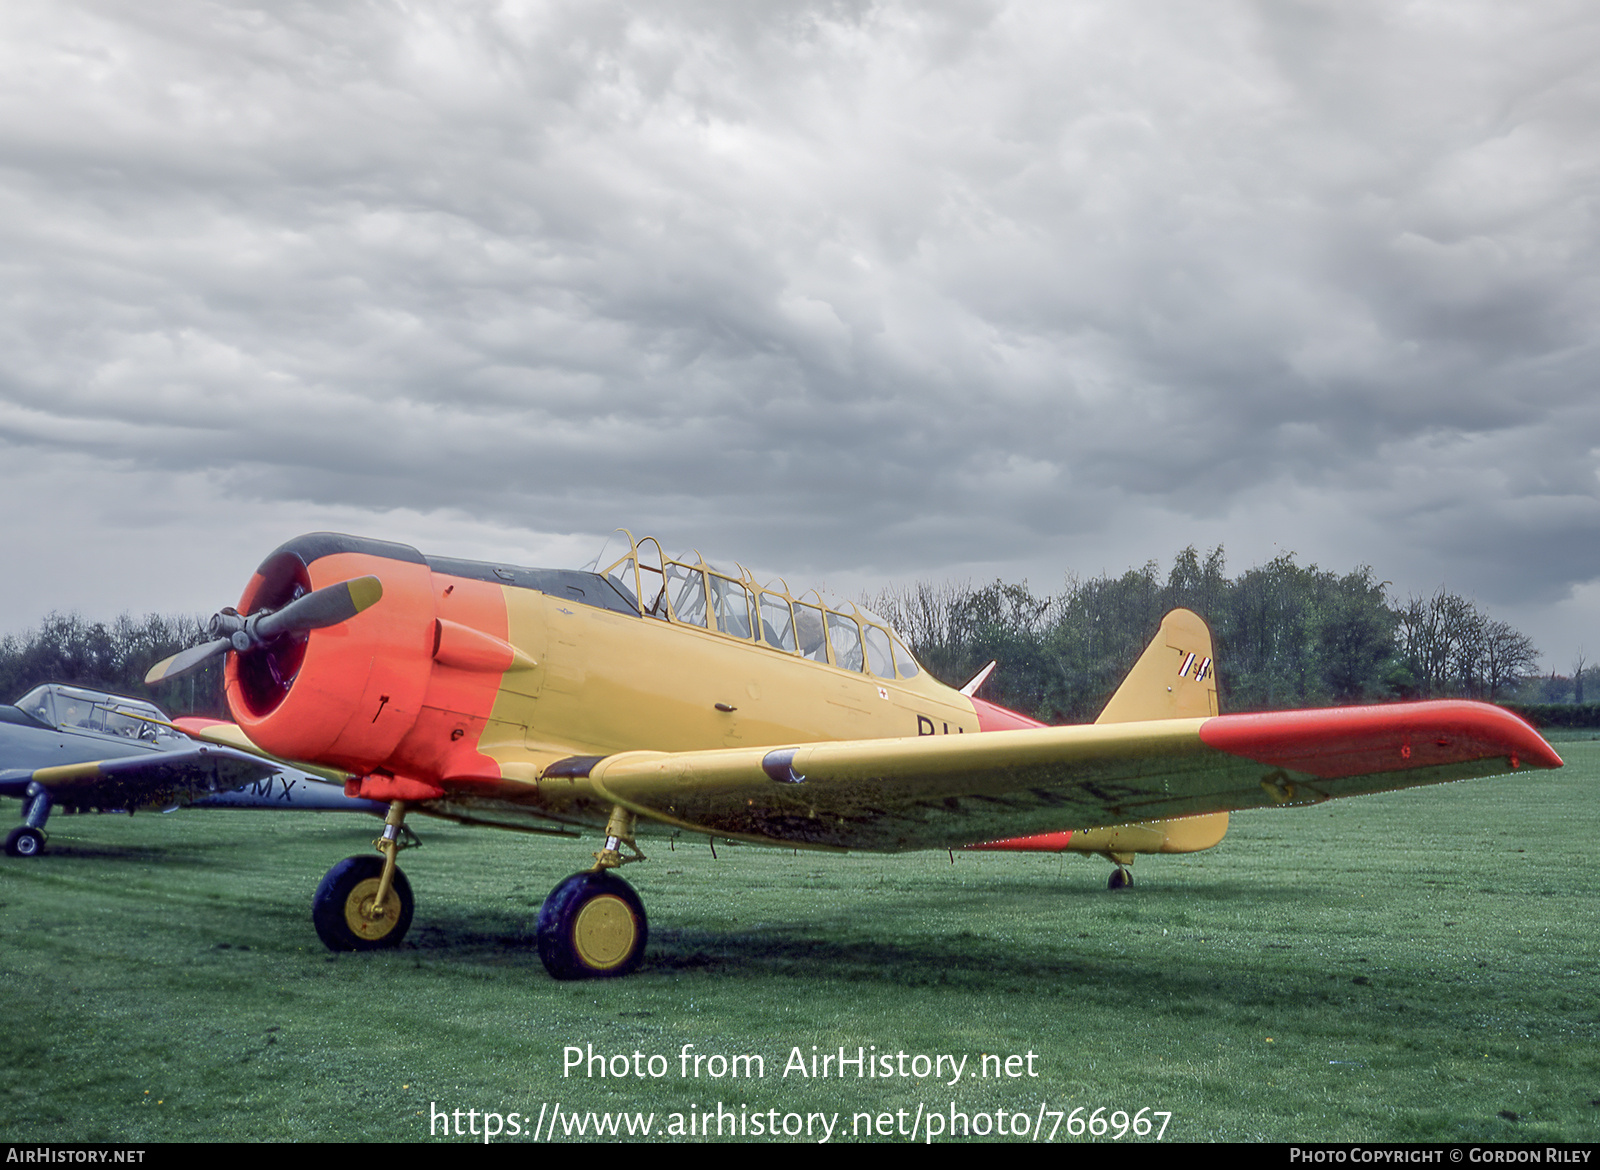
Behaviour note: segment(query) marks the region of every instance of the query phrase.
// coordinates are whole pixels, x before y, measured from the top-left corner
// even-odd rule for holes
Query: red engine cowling
[[[432,572],[420,552],[408,546],[325,533],[299,537],[276,550],[263,562],[241,596],[238,611],[247,615],[264,608],[277,609],[307,592],[370,574],[380,578],[384,595],[375,605],[340,624],[289,637],[247,654],[229,654],[225,670],[227,700],[234,718],[254,743],[280,757],[320,762],[364,776],[388,761],[419,719],[429,685],[437,633]]]

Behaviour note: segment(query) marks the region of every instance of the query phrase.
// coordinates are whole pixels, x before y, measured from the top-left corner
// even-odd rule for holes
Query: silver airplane
[[[23,822],[7,834],[3,851],[10,857],[33,857],[43,852],[47,839],[45,825],[51,812],[127,811],[149,808],[167,810],[180,806],[356,811],[385,816],[387,804],[347,797],[333,776],[319,777],[272,758],[230,745],[204,733],[207,721],[195,720],[193,732],[181,728],[150,702],[63,684],[46,684],[33,689],[11,706],[0,705],[0,795],[23,800]]]

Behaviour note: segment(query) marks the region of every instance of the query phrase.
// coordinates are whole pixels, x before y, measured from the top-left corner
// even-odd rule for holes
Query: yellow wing
[[[1527,724],[1499,708],[1477,702],[1442,702],[1120,723],[961,735],[816,743],[789,747],[668,753],[630,752],[581,763],[593,792],[643,817],[693,831],[766,843],[880,851],[952,847],[995,836],[1102,826],[1348,796],[1512,771],[1562,766],[1560,758]]]
[[[201,744],[190,747],[38,768],[0,771],[0,795],[24,797],[30,784],[37,784],[62,799],[70,795],[73,801],[119,807],[159,803],[199,794],[225,791],[274,775],[278,768],[266,760],[225,747]]]

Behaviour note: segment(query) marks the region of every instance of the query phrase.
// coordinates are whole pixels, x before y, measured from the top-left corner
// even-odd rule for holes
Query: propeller
[[[213,640],[180,652],[156,664],[145,675],[145,684],[154,685],[183,677],[195,671],[212,658],[230,651],[245,653],[261,648],[271,641],[286,635],[337,625],[357,615],[381,599],[383,592],[380,580],[375,576],[366,576],[324,587],[306,594],[275,611],[262,610],[244,617],[230,606],[212,617],[208,628]]]

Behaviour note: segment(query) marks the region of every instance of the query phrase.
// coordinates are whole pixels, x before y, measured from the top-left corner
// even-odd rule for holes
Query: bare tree
[[[1484,626],[1485,677],[1488,684],[1488,698],[1493,702],[1502,691],[1514,687],[1538,673],[1538,652],[1529,638],[1515,630],[1503,621],[1487,621]]]
[[[1445,590],[1441,589],[1433,598],[1410,597],[1398,613],[1397,633],[1402,655],[1411,671],[1417,692],[1425,698],[1444,693],[1454,651]]]
[[[1488,618],[1470,600],[1442,589],[1430,598],[1411,597],[1397,613],[1397,633],[1402,656],[1411,671],[1418,693],[1426,697],[1451,694],[1493,699],[1503,691],[1537,672],[1537,651],[1530,640],[1505,623]]]

